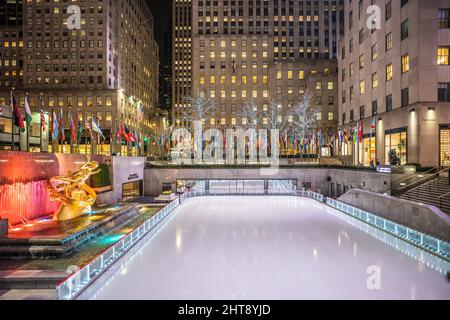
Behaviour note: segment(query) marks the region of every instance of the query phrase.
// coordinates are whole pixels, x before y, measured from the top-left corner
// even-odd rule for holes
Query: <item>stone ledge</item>
[[[6,290],[19,289],[55,289],[56,285],[67,277],[66,273],[61,271],[41,270],[0,270],[0,289]]]

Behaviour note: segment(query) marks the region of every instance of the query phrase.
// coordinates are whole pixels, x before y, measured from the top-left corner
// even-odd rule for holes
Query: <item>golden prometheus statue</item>
[[[90,176],[99,172],[101,170],[96,170],[99,166],[97,162],[93,161],[92,162],[88,156],[87,162],[82,165],[78,171],[74,172],[68,171],[67,176],[58,176],[52,177],[49,181],[49,189],[51,201],[60,201],[61,205],[54,214],[53,219],[55,221],[67,221],[78,217],[91,210],[91,206],[95,203],[97,196],[96,192],[89,186],[85,182]]]

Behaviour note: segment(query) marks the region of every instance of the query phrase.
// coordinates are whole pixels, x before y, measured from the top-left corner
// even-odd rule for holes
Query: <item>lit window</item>
[[[334,88],[334,82],[330,81],[328,83],[328,90],[333,90]]]
[[[438,65],[449,65],[449,47],[439,47],[438,50]]]
[[[294,71],[290,70],[288,72],[288,80],[292,80],[293,78],[293,72]]]
[[[321,121],[322,119],[322,113],[321,112],[317,112],[316,115],[318,121]]]
[[[321,90],[322,88],[322,82],[321,81],[317,81],[316,84],[316,90]]]
[[[304,72],[305,71],[301,70],[299,72],[299,79],[302,80],[304,79]]]
[[[393,74],[393,69],[392,64],[388,64],[386,67],[386,81],[388,81],[392,80]]]
[[[279,70],[279,72],[278,70],[276,76],[277,80],[281,80],[282,78],[282,71]]]
[[[409,71],[409,56],[410,55],[406,54],[404,55],[403,55],[401,59],[402,69],[402,74],[403,74]]]

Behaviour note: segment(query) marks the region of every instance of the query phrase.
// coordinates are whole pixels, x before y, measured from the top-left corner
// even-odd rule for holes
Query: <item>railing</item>
[[[411,183],[422,179],[425,178],[426,175],[430,175],[432,174],[440,171],[440,168],[438,167],[434,167],[424,172],[417,173],[410,176],[405,179],[398,182],[399,188],[399,189],[411,184]]]
[[[403,192],[409,191],[409,190],[420,187],[420,185],[421,185],[438,177],[444,173],[450,171],[450,168],[446,168],[444,169],[439,171],[426,177],[420,179],[409,184],[405,186],[403,186],[397,189],[395,193],[397,194],[401,194]]]
[[[75,298],[79,293],[94,281],[116,261],[128,251],[135,244],[151,231],[156,229],[159,224],[169,216],[180,203],[180,199],[178,197],[156,214],[147,220],[120,240],[109,247],[74,273],[57,285],[56,289],[57,293],[57,298],[60,300],[67,300]]]
[[[450,207],[450,192],[447,193],[439,197],[439,208],[444,211],[448,211]],[[444,208],[445,206],[445,210]]]
[[[450,244],[444,241],[410,228],[404,226],[361,209],[352,206],[334,199],[328,198],[326,200],[327,205],[347,214],[355,218],[384,231],[400,238],[425,250],[441,257],[448,261],[450,258]]]

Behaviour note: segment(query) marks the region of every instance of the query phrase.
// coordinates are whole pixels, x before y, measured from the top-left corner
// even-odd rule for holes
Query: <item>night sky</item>
[[[163,66],[166,62],[164,54],[165,38],[165,33],[170,24],[171,6],[171,0],[147,0],[152,11],[155,21],[155,37],[160,47],[160,54],[161,66]]]

